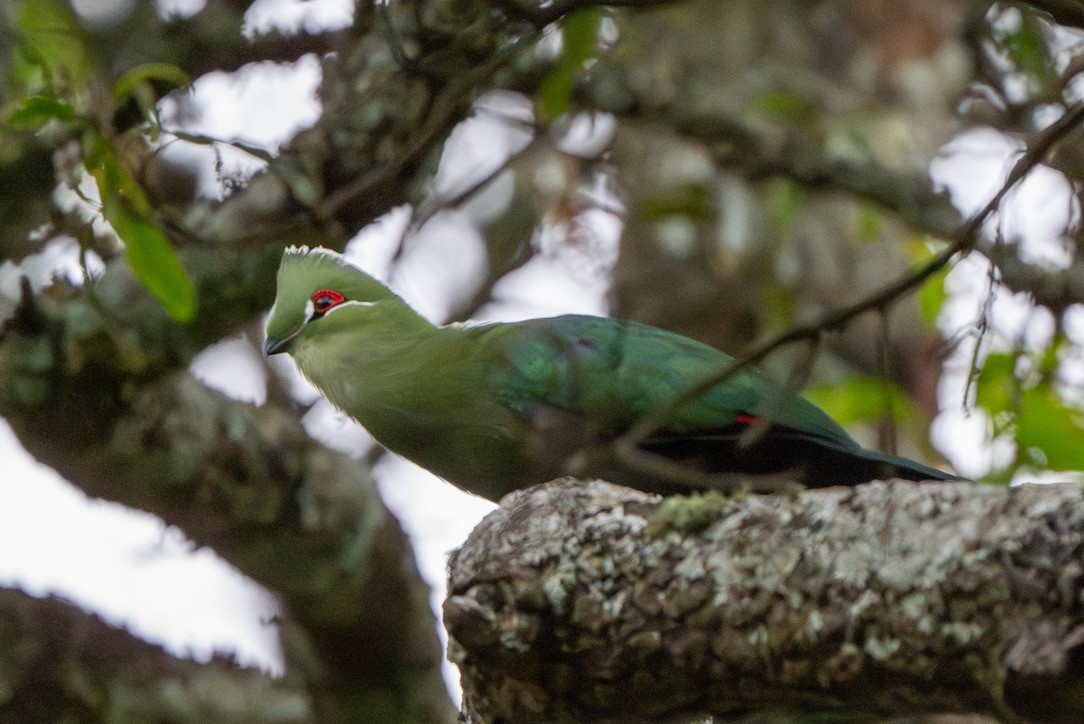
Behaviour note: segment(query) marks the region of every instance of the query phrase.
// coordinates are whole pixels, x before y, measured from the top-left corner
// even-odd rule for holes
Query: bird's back
[[[619,433],[644,416],[666,407],[709,376],[725,370],[735,360],[715,348],[680,335],[630,321],[575,315],[480,327],[473,330],[491,356],[492,384],[499,390],[505,404],[525,414],[538,404],[552,406],[594,417],[598,423]],[[820,409],[800,396],[787,395],[782,387],[755,370],[746,369],[671,412],[660,427],[673,435],[713,429],[732,422],[737,413],[766,417],[777,424],[794,426],[843,446],[858,446],[848,434]]]

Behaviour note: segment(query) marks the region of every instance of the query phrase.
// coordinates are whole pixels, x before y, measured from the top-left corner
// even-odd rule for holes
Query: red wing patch
[[[759,417],[745,413],[737,413],[735,416],[735,422],[746,425],[756,425],[759,421]]]

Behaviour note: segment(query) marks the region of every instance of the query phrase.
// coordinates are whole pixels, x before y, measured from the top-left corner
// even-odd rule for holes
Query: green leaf
[[[916,298],[919,308],[920,315],[924,323],[931,328],[936,329],[936,321],[947,296],[945,286],[945,282],[950,266],[946,264],[941,269],[929,276],[916,293]],[[914,235],[908,240],[907,248],[909,260],[917,267],[926,264],[934,257],[926,238],[920,235]]]
[[[196,309],[194,289],[172,246],[157,226],[145,218],[134,213],[121,203],[107,217],[126,245],[125,256],[139,281],[159,299],[169,314],[178,322],[184,323],[192,320]]]
[[[544,120],[551,122],[564,113],[570,106],[572,83],[572,75],[565,67],[557,66],[550,70],[540,83],[537,93],[538,98],[537,109]]]
[[[1022,392],[1021,406],[1017,421],[1016,441],[1021,451],[1040,452],[1046,467],[1055,470],[1084,470],[1084,412],[1067,406],[1049,385],[1043,384]]]
[[[51,96],[32,96],[25,99],[20,107],[10,114],[6,122],[8,126],[14,129],[37,131],[51,121],[69,122],[75,120],[76,116],[75,109],[70,104]]]
[[[124,73],[116,82],[113,89],[113,97],[118,105],[137,92],[140,87],[152,81],[159,81],[168,86],[175,87],[186,87],[191,85],[191,81],[188,75],[181,69],[176,66],[165,63],[148,63],[136,67]]]
[[[142,190],[123,166],[112,147],[101,137],[89,134],[84,143],[84,163],[97,182],[102,201],[103,215],[125,244],[125,256],[140,283],[159,299],[168,313],[177,321],[182,323],[192,320],[196,310],[195,291],[171,244],[150,217],[150,206]]]
[[[603,15],[598,8],[587,8],[569,14],[566,18],[562,28],[564,44],[563,58],[571,63],[579,66],[588,59],[594,56],[597,48],[598,29]]]
[[[976,403],[992,415],[1013,409],[1015,396],[1020,384],[1015,375],[1017,360],[1016,355],[1004,353],[990,353],[984,361],[978,376],[976,390]]]
[[[917,293],[917,299],[921,316],[924,322],[931,327],[935,327],[937,319],[947,297],[945,286],[945,281],[950,267],[946,266],[926,279]]]
[[[55,90],[58,84],[66,84],[71,92],[84,92],[82,87],[92,71],[92,63],[87,49],[83,30],[75,14],[65,0],[23,0],[18,6],[15,26],[22,39],[22,52],[26,59],[40,67],[44,73],[46,86]]]
[[[1016,32],[1006,36],[1003,41],[1007,56],[1017,68],[1038,82],[1041,87],[1046,87],[1055,77],[1056,69],[1044,31],[1045,27],[1034,13],[1020,8],[1021,20],[1020,27]]]
[[[709,187],[702,184],[686,184],[672,188],[668,194],[651,196],[644,199],[641,206],[641,217],[647,221],[656,221],[669,216],[682,216],[694,221],[709,221],[715,218],[716,210]]]
[[[857,377],[846,380],[840,384],[815,386],[804,391],[803,395],[822,408],[832,417],[843,425],[849,425],[878,421],[891,409],[893,418],[909,425],[916,424],[924,418],[922,412],[904,390],[894,383],[876,377]]]
[[[784,330],[792,326],[794,319],[794,298],[790,291],[773,278],[766,283],[763,290],[761,308],[766,315],[769,329]]]
[[[553,121],[570,108],[574,77],[583,67],[586,61],[596,55],[598,31],[602,16],[601,11],[597,8],[586,8],[571,13],[565,18],[562,27],[563,46],[561,55],[557,62],[542,79],[537,92],[537,109],[545,121]]]
[[[790,231],[807,203],[807,195],[806,190],[802,185],[784,178],[771,189],[770,200],[770,213],[773,222],[780,233],[786,233]]]
[[[864,243],[873,242],[880,236],[885,224],[885,217],[879,209],[870,204],[859,204],[856,214],[855,225],[855,235],[857,240]]]
[[[794,122],[801,125],[810,125],[820,117],[820,111],[817,105],[809,100],[795,93],[788,91],[772,91],[761,96],[754,102],[754,107],[770,115]]]

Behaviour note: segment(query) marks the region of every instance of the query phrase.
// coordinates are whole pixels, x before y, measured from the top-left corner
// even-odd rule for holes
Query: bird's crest
[[[285,250],[278,273],[276,298],[267,322],[267,333],[269,337],[284,338],[300,327],[307,320],[307,308],[314,293],[321,290],[333,290],[349,301],[370,302],[397,299],[396,295],[385,286],[335,251],[321,247],[291,246]]]

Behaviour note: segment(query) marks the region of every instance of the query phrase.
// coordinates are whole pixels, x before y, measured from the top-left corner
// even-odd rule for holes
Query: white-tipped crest
[[[351,268],[358,268],[348,260],[339,252],[320,246],[310,247],[306,245],[291,245],[284,250],[285,255],[299,256],[314,255],[326,257],[332,260],[339,265]]]

